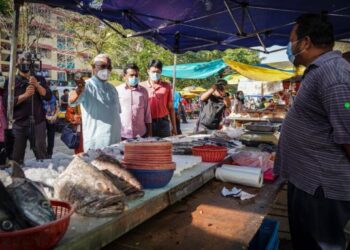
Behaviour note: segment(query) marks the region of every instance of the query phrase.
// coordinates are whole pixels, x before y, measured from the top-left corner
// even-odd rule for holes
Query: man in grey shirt
[[[283,124],[275,165],[275,171],[288,180],[288,210],[291,236],[294,249],[346,249],[344,227],[350,218],[350,64],[343,59],[340,52],[333,51],[334,39],[332,24],[328,21],[326,15],[306,14],[297,19],[291,33],[287,51],[290,61],[297,66],[302,65],[306,67],[301,86],[293,104]]]

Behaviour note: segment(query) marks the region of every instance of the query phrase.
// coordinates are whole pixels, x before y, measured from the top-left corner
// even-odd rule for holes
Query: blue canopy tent
[[[124,37],[142,36],[164,47],[177,54],[189,51],[210,50],[243,47],[248,48],[256,46],[260,46],[265,53],[273,52],[266,48],[272,45],[286,45],[289,40],[289,33],[296,18],[303,13],[312,12],[324,12],[328,14],[334,24],[336,36],[338,40],[349,37],[350,33],[349,19],[350,15],[350,4],[348,0],[338,0],[326,1],[310,0],[306,1],[302,0],[283,0],[277,1],[271,0],[164,0],[155,2],[151,0],[20,0],[15,0],[15,9],[12,45],[17,44],[17,39],[19,8],[21,2],[41,3],[74,11],[83,14],[95,16],[110,26],[109,22],[115,22],[120,24],[126,29],[130,29],[135,32],[128,34],[119,33]],[[16,46],[11,47],[10,83],[13,87],[14,79],[14,74]],[[13,89],[9,94],[10,108],[13,103]],[[9,125],[12,128],[12,113],[8,111]],[[174,66],[176,63],[176,56],[174,56]]]

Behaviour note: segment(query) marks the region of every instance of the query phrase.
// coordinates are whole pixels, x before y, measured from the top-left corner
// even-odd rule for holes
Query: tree
[[[93,56],[99,53],[106,53],[110,55],[112,59],[113,67],[121,70],[127,63],[136,63],[140,69],[140,76],[141,80],[147,79],[147,64],[152,59],[158,59],[162,61],[164,65],[173,65],[173,53],[150,41],[141,37],[128,38],[124,38],[117,33],[129,34],[134,31],[124,29],[118,24],[110,23],[118,33],[94,17],[78,15],[65,11],[67,15],[73,17],[65,19],[65,29],[71,31],[75,38],[76,43],[75,46],[77,52],[88,52]],[[244,63],[253,64],[260,62],[259,55],[257,52],[246,49],[229,49],[225,51],[220,51],[216,50],[212,51],[189,52],[178,55],[177,64],[191,63],[198,62],[203,62],[217,59],[226,58]],[[198,86],[208,87],[217,80],[220,76],[216,76],[201,80],[189,80],[177,79],[176,84],[178,89],[193,85]],[[114,79],[122,80],[122,75],[117,75],[113,74]],[[173,79],[166,79],[170,81]]]
[[[43,27],[50,16],[50,9],[42,6],[44,5],[30,3],[30,4],[25,3],[21,8],[21,14],[19,18],[18,44],[25,50],[36,49],[40,39],[47,36],[47,31]],[[12,23],[14,10],[13,9],[13,1],[9,0],[0,0],[0,30],[4,32],[10,39],[12,35]]]

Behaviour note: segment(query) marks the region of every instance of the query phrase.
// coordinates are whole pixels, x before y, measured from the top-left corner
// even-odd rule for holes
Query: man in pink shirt
[[[175,113],[173,105],[172,89],[170,84],[161,80],[162,62],[158,60],[152,60],[148,66],[148,70],[149,78],[147,81],[140,83],[140,84],[147,89],[148,93],[152,117],[152,135],[163,138],[168,136],[177,134],[176,125]],[[169,118],[170,116],[171,125],[172,129],[170,131],[170,125]]]
[[[139,69],[136,64],[128,64],[124,69],[124,75],[125,83],[117,87],[118,94],[121,107],[121,115],[120,113],[122,127],[121,128],[121,135],[122,139],[130,139],[135,138],[138,136],[144,137],[148,136],[152,136],[152,120],[150,107],[149,102],[148,94],[147,90],[143,87],[139,85],[139,77],[138,79]]]

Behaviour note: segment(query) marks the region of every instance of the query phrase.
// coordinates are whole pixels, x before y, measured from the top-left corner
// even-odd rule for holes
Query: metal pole
[[[224,0],[224,3],[227,10],[237,30],[239,35],[242,35],[242,29],[241,31],[240,27],[237,22],[229,5],[226,0]]]
[[[8,90],[7,111],[8,125],[8,129],[12,129],[13,123],[14,98],[15,78],[16,69],[17,49],[18,32],[19,26],[20,5],[19,1],[14,0],[14,12],[12,29],[11,48],[10,66],[9,79]]]
[[[173,72],[173,84],[172,82],[173,86],[173,96],[175,95],[175,91],[176,77],[176,69],[177,59],[177,55],[178,54],[174,53],[174,57]]]

